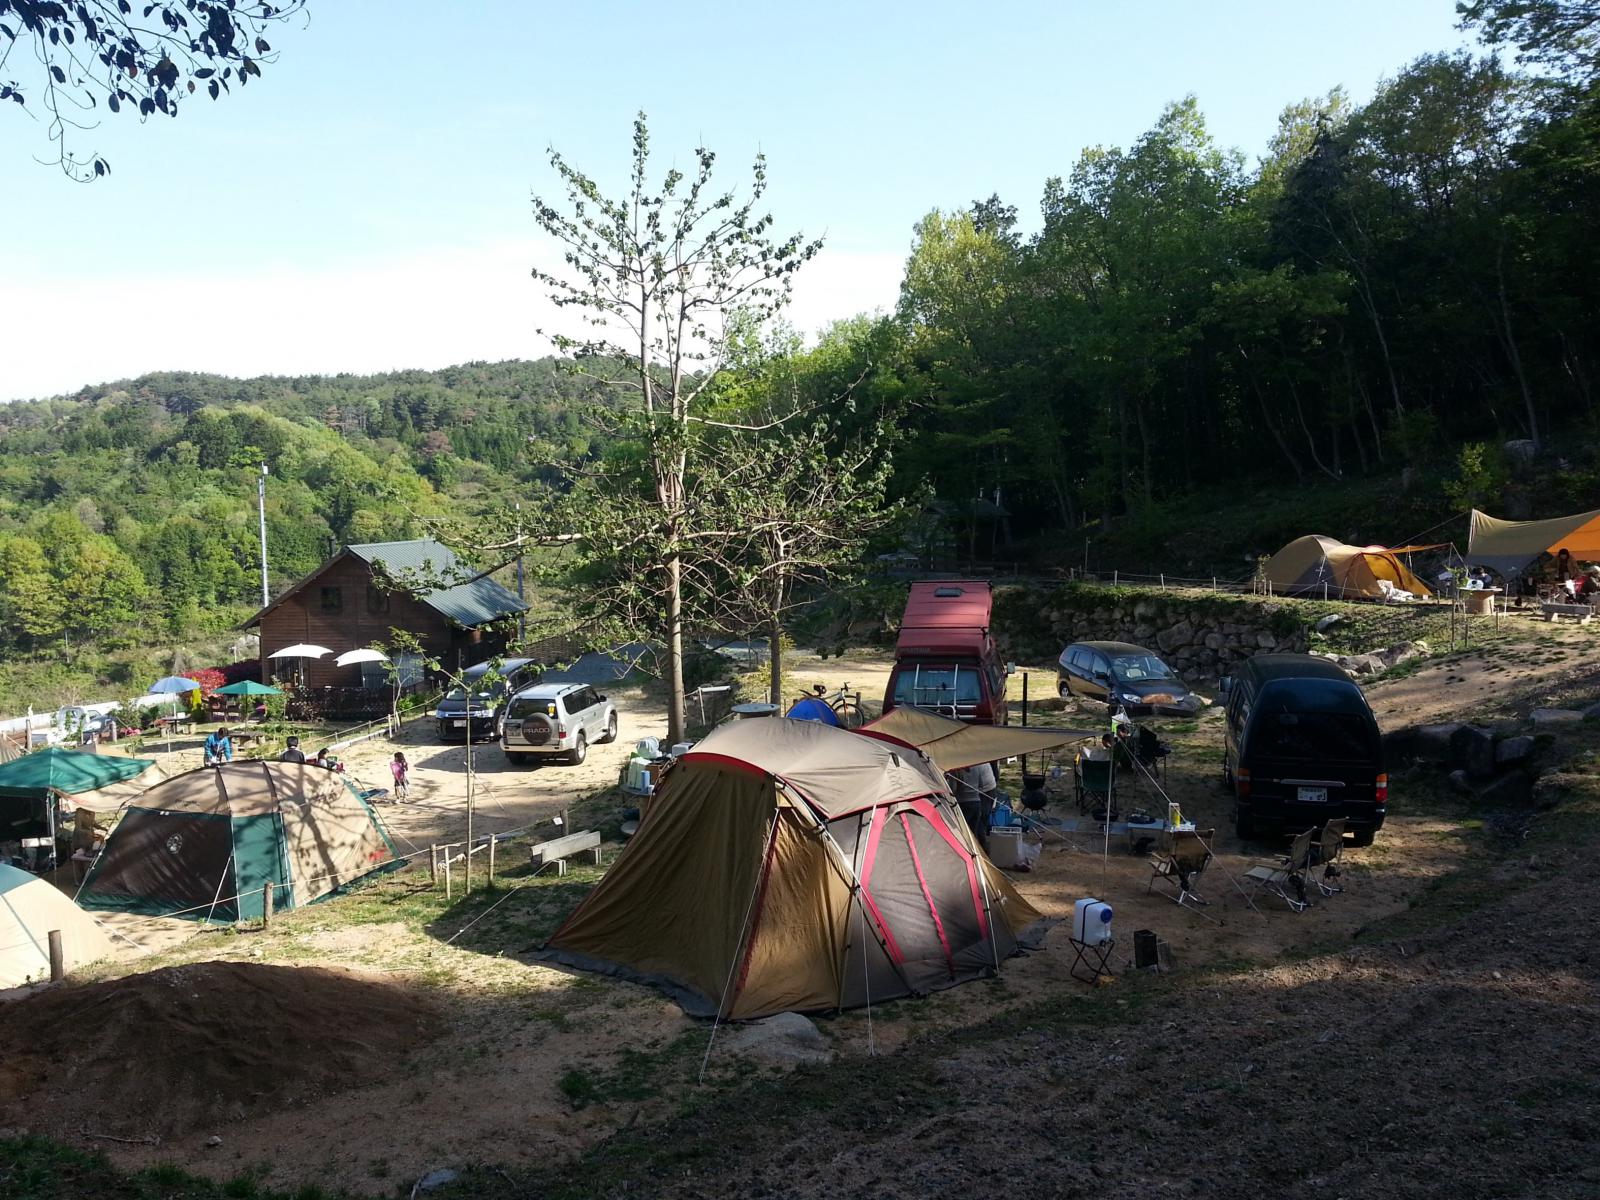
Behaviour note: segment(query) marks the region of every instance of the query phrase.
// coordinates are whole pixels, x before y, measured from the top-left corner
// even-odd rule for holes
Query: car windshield
[[[1253,747],[1266,757],[1302,761],[1348,762],[1369,760],[1376,754],[1374,725],[1359,691],[1332,681],[1297,680],[1292,688],[1271,688],[1264,695],[1252,720]]]
[[[482,700],[493,699],[497,694],[497,690],[479,687],[473,693],[474,699]],[[446,695],[446,699],[459,701],[466,699],[467,695],[466,689],[460,686],[455,686]]]
[[[981,699],[980,679],[977,671],[971,667],[945,666],[921,666],[902,672],[897,678],[894,691],[895,704],[912,706],[975,705]]]
[[[1126,682],[1169,681],[1176,679],[1172,670],[1155,655],[1120,655],[1113,659],[1113,673],[1117,679]]]

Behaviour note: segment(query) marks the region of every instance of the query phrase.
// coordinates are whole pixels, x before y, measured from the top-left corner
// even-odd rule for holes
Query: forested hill
[[[260,595],[255,494],[258,463],[268,464],[267,517],[273,591],[317,565],[333,543],[419,536],[427,517],[491,504],[508,495],[543,462],[591,452],[576,411],[590,400],[591,382],[548,358],[366,376],[236,378],[168,372],[92,387],[73,397],[0,405],[0,616],[13,647],[101,639],[136,628],[143,639],[228,626]]]
[[[1023,221],[1009,196],[931,212],[916,226],[896,312],[842,321],[808,349],[785,337],[741,347],[729,387],[834,413],[841,438],[878,423],[897,426],[890,497],[928,498],[920,543],[961,554],[1196,574],[1240,574],[1249,558],[1306,531],[1395,545],[1478,503],[1520,517],[1600,507],[1600,269],[1600,64],[1589,20],[1518,67],[1492,54],[1429,55],[1401,69],[1359,107],[1340,92],[1287,105],[1266,155],[1254,163],[1214,143],[1195,99],[1173,102],[1129,148],[1091,148],[1041,187],[1040,222]],[[89,389],[74,397],[0,407],[0,647],[26,650],[117,635],[148,638],[154,613],[172,633],[229,621],[256,596],[255,464],[269,463],[268,524],[275,587],[309,570],[334,542],[411,537],[435,514],[465,515],[529,493],[551,464],[599,453],[582,410],[601,400],[594,384],[549,359],[380,375],[238,380],[166,373]]]

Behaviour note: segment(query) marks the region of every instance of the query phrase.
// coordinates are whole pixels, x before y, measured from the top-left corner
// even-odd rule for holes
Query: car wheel
[[[1351,844],[1355,847],[1370,847],[1373,843],[1376,831],[1371,828],[1353,830]]]
[[[607,722],[606,729],[601,741],[608,744],[614,742],[618,735],[618,720],[615,712],[611,712]]]
[[[579,732],[573,745],[567,756],[567,760],[570,765],[579,765],[585,761],[587,748],[585,735]]]
[[[448,729],[444,722],[439,722],[437,726],[437,740],[442,742],[448,740]]]
[[[522,765],[526,763],[528,755],[521,753],[506,752],[506,757],[509,762],[514,765]]]
[[[1236,807],[1234,815],[1235,828],[1237,837],[1241,840],[1250,840],[1258,835],[1259,829],[1257,825],[1247,812]]]

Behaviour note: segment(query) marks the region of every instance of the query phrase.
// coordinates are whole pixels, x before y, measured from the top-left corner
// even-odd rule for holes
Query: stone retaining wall
[[[1307,631],[1289,604],[1252,597],[1065,584],[1057,588],[1003,587],[996,589],[995,635],[1004,656],[1012,661],[1040,664],[1054,663],[1065,646],[1075,641],[1102,640],[1124,641],[1150,648],[1190,682],[1211,680],[1226,672],[1229,664],[1263,651],[1304,652],[1308,645]]]

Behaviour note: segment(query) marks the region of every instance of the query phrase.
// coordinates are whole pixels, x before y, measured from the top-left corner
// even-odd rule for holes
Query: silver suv
[[[507,706],[502,722],[501,744],[508,760],[514,764],[524,762],[532,755],[562,755],[569,764],[576,765],[584,761],[589,743],[608,743],[617,739],[618,719],[613,703],[589,684],[541,684],[519,691]]]

